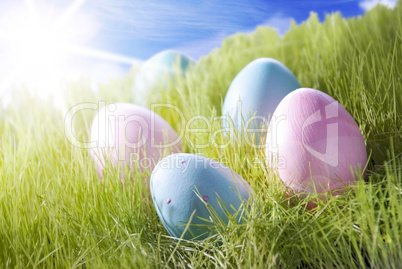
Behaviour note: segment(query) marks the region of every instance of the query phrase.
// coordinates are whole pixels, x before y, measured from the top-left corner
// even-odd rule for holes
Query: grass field
[[[51,100],[41,100],[28,94],[27,88],[15,89],[12,104],[0,110],[0,268],[55,267],[61,268],[76,267],[87,268],[110,267],[165,267],[282,268],[400,268],[402,259],[402,0],[394,10],[379,6],[357,18],[344,19],[340,14],[330,14],[322,24],[314,13],[303,25],[294,25],[283,38],[270,28],[260,27],[250,34],[238,34],[227,38],[220,48],[200,59],[196,66],[189,71],[186,78],[170,83],[163,94],[149,96],[148,103],[168,103],[179,107],[186,119],[197,114],[212,119],[220,114],[224,96],[235,75],[249,62],[260,57],[271,57],[280,61],[292,70],[303,86],[318,89],[331,95],[345,107],[357,122],[364,136],[369,157],[367,173],[349,193],[318,204],[317,210],[305,210],[308,198],[291,205],[274,173],[264,168],[256,169],[245,161],[264,155],[262,151],[237,146],[220,149],[209,147],[197,150],[193,143],[208,143],[209,133],[188,134],[183,141],[183,150],[213,158],[227,158],[229,166],[245,178],[255,191],[259,206],[251,207],[248,220],[245,224],[231,224],[221,230],[215,237],[202,242],[180,242],[170,238],[147,199],[142,196],[142,183],[138,174],[123,187],[116,176],[109,174],[102,183],[99,179],[88,150],[73,146],[65,136],[65,111],[55,107]],[[123,79],[112,79],[96,92],[92,91],[90,80],[86,77],[74,82],[64,82],[65,98],[68,109],[84,102],[96,104],[100,101],[111,102],[131,102],[133,80],[136,70],[135,66]],[[89,127],[96,110],[84,110],[77,113],[73,123],[74,133],[78,140],[88,141]],[[164,108],[157,111],[179,132],[184,128],[174,111]],[[220,128],[216,122],[212,128]]]

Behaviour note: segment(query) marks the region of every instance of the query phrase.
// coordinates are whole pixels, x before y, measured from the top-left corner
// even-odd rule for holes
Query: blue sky
[[[214,47],[219,46],[223,38],[237,32],[249,32],[259,25],[269,25],[275,27],[282,33],[288,29],[291,17],[299,24],[308,18],[311,11],[318,13],[320,19],[324,20],[325,14],[339,11],[344,17],[357,16],[363,14],[366,8],[370,8],[370,4],[378,1],[339,0],[331,1],[316,0],[296,1],[273,1],[251,0],[232,1],[228,0],[182,1],[173,0],[129,1],[118,0],[114,1],[101,0],[100,4],[93,8],[88,1],[88,9],[92,9],[96,13],[96,17],[102,22],[102,29],[93,41],[94,45],[102,49],[115,51],[135,58],[146,59],[161,50],[168,48],[176,48],[196,59],[206,54]],[[396,1],[381,1],[387,4],[391,4]]]
[[[340,11],[343,16],[349,17],[364,14],[364,9],[359,6],[359,1],[347,1],[343,0],[331,1],[310,0],[306,1],[269,1],[253,0],[231,1],[226,0],[220,1],[209,0],[205,1],[134,1],[130,2],[118,0],[113,2],[109,1],[96,10],[97,17],[104,23],[104,27],[94,41],[99,40],[98,46],[103,49],[114,50],[138,58],[146,59],[161,50],[168,48],[177,48],[196,59],[200,56],[206,54],[214,47],[219,45],[224,37],[239,32],[249,32],[259,25],[271,25],[283,32],[289,27],[291,17],[298,23],[307,19],[311,11],[317,12],[321,20],[327,13]]]
[[[307,0],[303,1],[287,0],[283,1],[243,0],[238,1],[220,0],[196,0],[190,1],[178,0],[5,0],[0,0],[0,75],[0,96],[14,85],[21,83],[32,85],[44,92],[50,93],[57,87],[59,78],[76,78],[83,74],[90,74],[95,82],[103,82],[109,78],[125,74],[135,62],[140,62],[165,49],[177,49],[196,60],[220,45],[224,38],[238,32],[250,32],[260,25],[271,26],[283,34],[289,29],[291,18],[299,24],[306,20],[312,11],[317,13],[321,21],[327,13],[340,12],[343,17],[359,16],[379,2],[391,8],[396,5],[397,0]]]

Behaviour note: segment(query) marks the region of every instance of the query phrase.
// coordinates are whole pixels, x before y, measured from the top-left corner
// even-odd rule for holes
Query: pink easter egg
[[[358,126],[346,109],[330,96],[315,89],[302,88],[289,93],[278,105],[273,115],[268,129],[266,153],[267,163],[271,168],[275,168],[282,180],[291,192],[308,194],[314,192],[314,187],[319,194],[337,190],[353,184],[357,179],[355,172],[359,169],[363,170],[367,161],[367,153],[363,137]]]
[[[91,148],[90,152],[95,164],[98,174],[102,180],[105,166],[109,163],[115,168],[121,167],[121,177],[125,179],[125,166],[128,165],[129,169],[133,169],[137,172],[152,171],[159,160],[171,153],[176,153],[181,152],[182,148],[180,137],[169,124],[160,116],[156,113],[148,109],[133,104],[123,103],[114,103],[103,107],[94,118],[91,128],[91,141],[95,146]]]

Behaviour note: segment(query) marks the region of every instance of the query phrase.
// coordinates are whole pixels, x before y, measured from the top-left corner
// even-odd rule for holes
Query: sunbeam
[[[89,48],[82,46],[69,46],[64,49],[69,52],[76,55],[81,55],[95,58],[100,59],[112,61],[120,63],[131,64],[131,65],[141,63],[141,61],[137,59],[118,54],[108,52],[100,50]]]
[[[71,18],[79,9],[85,2],[87,0],[76,0],[69,6],[56,23],[56,27],[61,27],[64,25],[62,24],[68,23],[68,22]]]
[[[29,12],[30,18],[33,20],[37,21],[38,19],[38,15],[35,8],[33,1],[34,0],[26,0],[24,1],[27,8]]]
[[[38,92],[40,96],[59,95],[61,90],[60,84],[63,79],[71,77],[75,70],[83,70],[81,58],[104,61],[113,65],[119,64],[132,65],[140,62],[139,60],[123,55],[91,48],[85,45],[91,38],[96,31],[96,23],[86,20],[87,16],[81,12],[80,16],[76,16],[86,1],[82,0],[76,0],[61,12],[54,8],[40,6],[32,0],[25,0],[23,5],[0,16],[0,41],[6,50],[0,54],[2,65],[5,66],[6,75],[0,84],[0,98],[4,97],[14,86],[25,84],[32,91]],[[38,16],[46,11],[47,16]],[[88,62],[85,62],[84,67],[88,67]]]

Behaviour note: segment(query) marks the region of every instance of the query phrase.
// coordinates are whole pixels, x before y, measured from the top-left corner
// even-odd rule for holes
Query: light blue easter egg
[[[227,224],[229,220],[227,213],[223,208],[222,201],[230,214],[234,214],[251,198],[253,191],[247,182],[239,175],[224,165],[208,158],[198,155],[182,153],[170,155],[162,159],[154,169],[151,176],[150,187],[153,201],[158,215],[169,234],[173,237],[178,238],[191,239],[202,240],[213,234],[214,229],[210,229],[212,224],[206,220],[210,220],[211,214],[207,207],[212,208],[223,222]],[[238,214],[235,219],[240,223],[246,214]],[[187,223],[190,223],[187,230],[185,230]]]
[[[190,57],[175,50],[165,50],[153,56],[142,64],[136,77],[133,89],[133,102],[137,104],[145,104],[145,96],[158,87],[158,86],[166,84],[167,79],[174,80],[175,76],[184,75],[188,67],[194,64],[194,62]]]
[[[248,134],[248,141],[252,143],[249,133],[255,133],[255,141],[257,145],[262,144],[264,140],[260,141],[266,134],[266,128],[262,129],[263,126],[267,127],[269,116],[272,116],[277,106],[280,102],[287,94],[296,89],[301,88],[301,86],[294,74],[284,65],[275,59],[269,58],[261,58],[253,61],[241,70],[232,82],[227,92],[222,109],[222,115],[230,117],[233,122],[233,126],[228,120],[223,120],[223,126],[226,128],[234,127],[241,134],[242,130]]]

